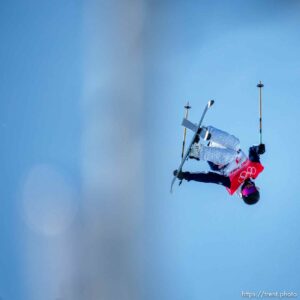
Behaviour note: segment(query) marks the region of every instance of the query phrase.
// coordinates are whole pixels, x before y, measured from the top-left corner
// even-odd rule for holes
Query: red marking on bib
[[[262,163],[255,162],[251,162],[248,158],[241,166],[241,167],[231,172],[229,175],[231,186],[230,188],[226,188],[230,195],[233,195],[240,186],[249,178],[254,179],[264,170],[264,167],[260,164]]]

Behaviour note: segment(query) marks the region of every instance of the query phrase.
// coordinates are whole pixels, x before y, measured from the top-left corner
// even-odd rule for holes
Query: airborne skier
[[[231,195],[237,192],[247,204],[255,204],[260,198],[259,189],[255,184],[253,180],[262,172],[264,168],[260,162],[260,155],[265,152],[265,145],[261,143],[257,146],[250,147],[248,157],[240,148],[240,142],[238,138],[212,126],[201,128],[195,138],[189,153],[190,158],[198,160],[207,161],[210,167],[213,172],[207,172],[193,173],[174,170],[173,174],[180,180],[194,181],[219,184],[225,186]],[[200,136],[209,143],[206,145],[200,144]]]
[[[171,186],[171,191],[176,178],[180,180],[194,181],[219,184],[225,186],[231,196],[236,193],[243,199],[245,203],[251,205],[257,203],[260,197],[259,188],[255,185],[254,181],[264,168],[260,162],[260,155],[265,154],[265,146],[262,142],[262,89],[264,86],[261,81],[256,85],[259,89],[259,111],[260,115],[259,119],[260,145],[250,147],[248,156],[240,148],[240,142],[238,138],[212,126],[206,127],[202,126],[202,122],[208,109],[213,105],[214,101],[210,100],[207,105],[198,124],[198,126],[185,118],[182,123],[183,126],[194,131],[194,135],[188,149],[182,159],[180,166],[173,173],[174,177]],[[210,167],[213,172],[203,172],[197,173],[183,172],[182,168],[188,156],[193,159],[207,161]],[[207,144],[200,144],[200,136]],[[189,109],[189,104],[184,108]],[[185,142],[185,133],[184,138],[183,149]]]

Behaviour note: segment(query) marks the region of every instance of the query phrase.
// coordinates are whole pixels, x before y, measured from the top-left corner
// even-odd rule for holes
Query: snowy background
[[[1,151],[0,210],[0,300],[42,300],[190,299],[242,299],[242,292],[292,292],[300,294],[299,274],[300,270],[299,203],[298,186],[300,163],[298,157],[300,51],[300,3],[296,1],[265,0],[261,1],[208,1],[104,0],[25,1],[15,0],[0,4],[1,43],[0,52],[1,103],[0,116]],[[175,187],[172,196],[169,191],[173,171],[180,162],[183,129],[180,125],[184,112],[183,107],[188,100],[191,104],[190,119],[197,122],[207,101],[214,98],[216,103],[207,115],[206,122],[238,136],[244,149],[259,142],[258,125],[258,90],[256,86],[260,79],[265,85],[263,92],[263,139],[268,150],[261,160],[266,169],[256,182],[261,189],[261,201],[253,207],[246,206],[238,197],[230,197],[223,187],[192,182]],[[195,171],[208,168],[204,163],[189,161],[184,168]]]

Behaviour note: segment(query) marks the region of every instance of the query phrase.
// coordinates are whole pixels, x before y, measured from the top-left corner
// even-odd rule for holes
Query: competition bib
[[[248,158],[241,166],[241,167],[237,169],[232,171],[229,175],[231,186],[230,188],[226,188],[230,195],[233,195],[240,186],[249,178],[254,179],[264,170],[264,167],[260,164],[262,163],[255,162],[251,162]]]

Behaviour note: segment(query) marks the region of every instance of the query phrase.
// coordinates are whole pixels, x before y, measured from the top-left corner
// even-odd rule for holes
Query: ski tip
[[[214,103],[215,101],[214,100],[210,100],[208,103],[208,107],[211,107]]]

